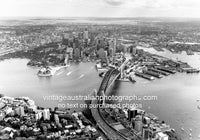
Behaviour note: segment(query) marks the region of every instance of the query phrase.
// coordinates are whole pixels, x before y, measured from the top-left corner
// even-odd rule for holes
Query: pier
[[[168,67],[157,67],[157,69],[163,71],[167,72],[171,74],[175,74],[176,72],[177,71],[173,70]]]
[[[168,73],[154,68],[148,68],[149,71],[155,72],[163,75],[166,76],[171,75]]]
[[[162,78],[163,76],[158,73],[152,71],[144,70],[143,69],[143,73],[148,75],[153,76],[157,78]]]
[[[150,76],[146,74],[140,72],[136,72],[135,74],[136,76],[144,78],[148,80],[154,80],[154,77],[152,76]]]

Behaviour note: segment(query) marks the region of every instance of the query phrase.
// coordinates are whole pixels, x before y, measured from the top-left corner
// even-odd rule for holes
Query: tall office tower
[[[144,116],[143,119],[143,123],[147,125],[150,124],[151,119],[148,117]]]
[[[39,110],[35,113],[35,118],[36,120],[40,120],[42,117],[42,112],[43,111]]]
[[[142,135],[143,139],[146,140],[150,140],[149,132],[150,134],[148,126],[146,124],[144,127],[143,125]]]
[[[113,57],[116,52],[116,38],[112,38],[109,42],[109,48],[112,49],[113,49],[113,54],[112,55]]]
[[[137,110],[134,108],[132,108],[128,110],[128,120],[131,121],[133,117],[134,118],[135,118],[137,114]]]
[[[142,132],[143,123],[142,122],[142,117],[143,116],[140,115],[136,116],[135,121],[135,130],[138,132]]]
[[[81,53],[80,48],[75,48],[74,53],[74,58],[75,60],[79,60],[81,56]]]
[[[75,38],[74,41],[74,47],[76,48],[80,47],[78,38]]]
[[[134,55],[136,55],[137,50],[136,52],[136,46],[131,46],[131,53]]]
[[[54,114],[54,121],[56,122],[57,126],[60,122],[58,114]]]
[[[106,58],[107,60],[107,55],[106,51],[102,48],[100,48],[97,53],[100,59],[105,59]]]
[[[99,43],[100,48],[104,48],[105,46],[104,40],[102,38],[101,40],[100,38]]]
[[[108,62],[107,51],[106,51],[102,48],[100,48],[97,53],[98,57],[101,61],[102,64],[106,64],[107,66]]]
[[[48,109],[44,109],[43,112],[43,116],[44,120],[50,120],[50,110]]]
[[[65,57],[64,63],[67,65],[69,65],[69,54],[67,53],[66,52]]]

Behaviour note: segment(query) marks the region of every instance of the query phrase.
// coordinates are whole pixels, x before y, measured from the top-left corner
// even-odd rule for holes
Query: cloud
[[[103,0],[108,4],[114,6],[118,6],[123,4],[125,0]]]

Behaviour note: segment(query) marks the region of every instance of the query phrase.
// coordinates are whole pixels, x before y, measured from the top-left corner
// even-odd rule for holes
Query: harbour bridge
[[[104,118],[101,114],[99,106],[98,107],[92,108],[91,109],[92,115],[96,122],[98,127],[99,127],[110,140],[130,140],[130,138],[128,138],[118,131],[113,128]],[[107,92],[106,91],[114,82],[120,75],[121,69],[123,69],[125,65],[128,61],[128,59],[126,59],[122,65],[117,69],[112,68],[109,70],[108,70],[103,79],[99,88],[98,93],[97,91],[97,96],[105,96],[103,95]],[[100,100],[92,100],[91,104],[96,105],[96,104],[98,105],[104,103]]]

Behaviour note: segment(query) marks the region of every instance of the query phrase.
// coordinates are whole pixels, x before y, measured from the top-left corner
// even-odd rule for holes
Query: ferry
[[[43,67],[38,71],[37,75],[41,77],[49,77],[53,75],[52,70],[50,67]]]

